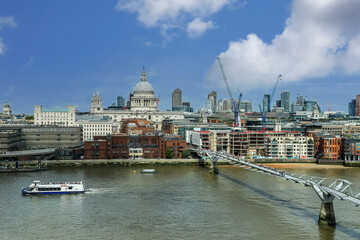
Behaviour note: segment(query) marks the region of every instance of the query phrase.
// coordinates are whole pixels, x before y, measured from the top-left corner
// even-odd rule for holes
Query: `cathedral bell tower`
[[[102,101],[100,95],[98,90],[96,95],[95,96],[95,91],[91,100],[91,105],[89,113],[91,114],[100,113],[103,111],[102,105]]]

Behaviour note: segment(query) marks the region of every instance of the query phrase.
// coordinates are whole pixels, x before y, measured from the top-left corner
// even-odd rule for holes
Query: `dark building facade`
[[[264,94],[263,103],[263,111],[266,112],[270,112],[270,106],[271,108],[270,103],[270,94]]]
[[[357,95],[356,98],[355,112],[355,116],[360,116],[360,95]]]
[[[350,116],[355,116],[356,100],[357,99],[353,99],[349,102],[348,111]]]
[[[183,105],[182,104],[182,94],[181,89],[178,88],[174,90],[172,94],[172,107],[179,106]]]
[[[21,134],[20,129],[16,129],[12,130],[0,130],[0,153],[4,153],[10,151],[20,150],[22,146],[21,141]]]

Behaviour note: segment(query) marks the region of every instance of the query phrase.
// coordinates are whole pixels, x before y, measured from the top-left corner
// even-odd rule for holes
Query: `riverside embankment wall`
[[[211,163],[209,159],[204,160],[200,159],[94,159],[90,160],[53,160],[41,161],[41,166],[50,168],[53,167],[75,167],[98,166],[122,166],[145,165],[192,165],[196,166],[201,165],[210,165]],[[34,167],[38,166],[38,159],[33,161],[18,161],[19,167],[23,166],[30,167]],[[15,166],[16,162],[6,162],[2,161],[0,165],[3,166],[11,167]],[[218,165],[229,164],[226,162],[221,160]]]

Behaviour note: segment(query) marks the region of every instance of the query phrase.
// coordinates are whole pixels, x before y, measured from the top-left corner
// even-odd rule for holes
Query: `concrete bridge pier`
[[[210,157],[211,163],[211,167],[210,172],[212,172],[216,174],[220,173],[219,172],[217,161],[219,158],[218,156],[212,156]]]
[[[333,204],[334,196],[326,192],[321,189],[316,185],[312,185],[313,188],[321,200],[322,201],[320,211],[318,223],[321,225],[326,225],[335,227],[336,226],[336,222],[334,209]]]

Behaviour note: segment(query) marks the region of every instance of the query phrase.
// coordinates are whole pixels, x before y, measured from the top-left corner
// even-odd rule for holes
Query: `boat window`
[[[69,187],[69,190],[73,189],[72,188],[72,187],[73,186]]]

